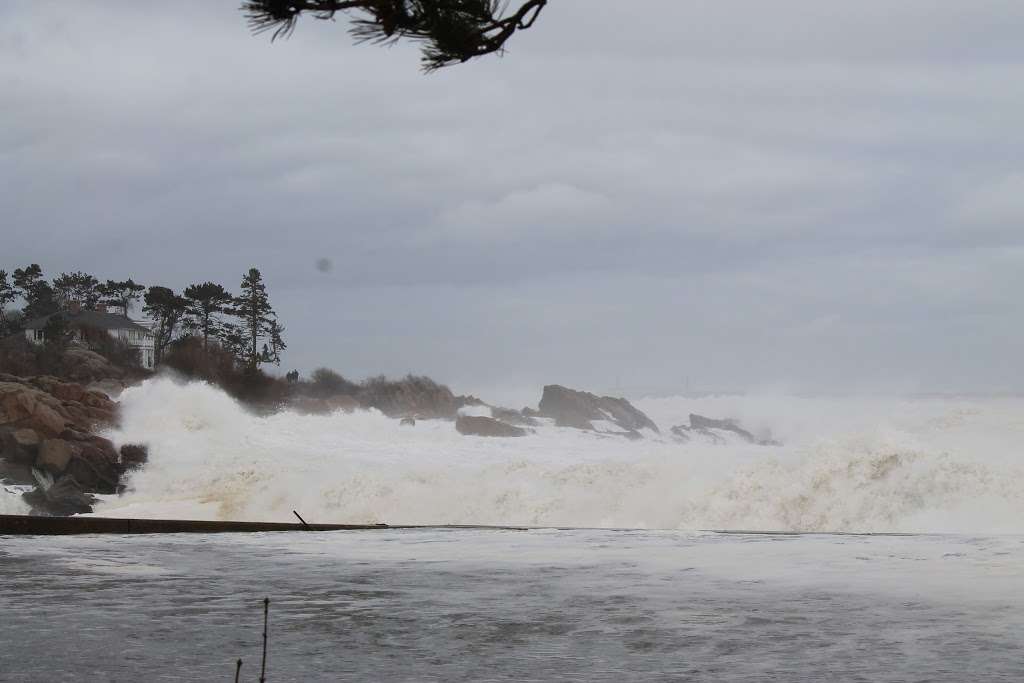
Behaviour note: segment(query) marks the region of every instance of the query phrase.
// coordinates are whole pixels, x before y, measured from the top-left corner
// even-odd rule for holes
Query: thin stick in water
[[[236,670],[235,683],[239,683],[240,678],[240,670],[242,666],[242,658],[238,658],[236,665]]]
[[[267,649],[269,604],[270,602],[269,597],[264,599],[264,621],[263,644],[262,662],[261,667],[260,683],[265,683],[266,679],[265,674],[266,669]]]

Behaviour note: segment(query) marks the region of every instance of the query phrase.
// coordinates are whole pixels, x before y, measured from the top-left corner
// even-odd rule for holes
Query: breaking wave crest
[[[118,516],[264,520],[292,520],[292,509],[317,522],[417,524],[460,523],[704,529],[894,532],[1024,532],[1024,472],[1019,459],[1024,401],[1017,399],[899,399],[762,397],[672,398],[637,402],[665,431],[692,412],[740,419],[754,430],[771,430],[784,446],[760,446],[731,441],[723,445],[695,440],[682,445],[665,434],[635,442],[546,424],[524,438],[494,439],[460,436],[449,421],[422,421],[410,429],[374,411],[318,416],[283,413],[265,417],[251,415],[218,389],[199,383],[183,385],[162,377],[124,391],[122,427],[109,435],[117,442],[149,443],[150,463],[130,477],[125,495],[104,499],[96,514]]]

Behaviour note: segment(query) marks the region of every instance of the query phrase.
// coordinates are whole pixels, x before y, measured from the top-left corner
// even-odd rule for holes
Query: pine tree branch
[[[353,13],[351,33],[357,42],[391,43],[404,39],[423,42],[423,70],[430,71],[488,54],[503,52],[507,41],[518,31],[532,27],[548,0],[516,0],[519,8],[510,14],[506,13],[509,0],[249,0],[240,7],[247,16],[250,29],[256,34],[271,32],[271,40],[288,37],[293,33],[299,17],[304,13],[321,20],[333,19],[337,12]]]

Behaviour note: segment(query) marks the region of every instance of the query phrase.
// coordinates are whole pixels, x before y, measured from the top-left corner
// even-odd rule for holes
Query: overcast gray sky
[[[248,266],[261,268],[290,346],[282,369],[329,365],[350,376],[418,371],[487,397],[555,381],[594,390],[671,391],[688,379],[692,388],[927,391],[1024,389],[1021,345],[1024,317],[1024,6],[1019,0],[792,1],[552,0],[533,29],[513,38],[510,53],[423,76],[415,47],[352,46],[344,23],[303,21],[288,42],[250,36],[235,0],[166,3],[6,0],[0,8],[0,268],[39,262],[50,275],[72,269],[175,287],[212,278],[234,288]],[[321,257],[333,262],[329,273],[315,268]]]

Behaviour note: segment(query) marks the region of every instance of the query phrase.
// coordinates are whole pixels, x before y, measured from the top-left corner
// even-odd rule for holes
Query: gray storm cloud
[[[378,372],[427,372],[469,391],[553,382],[667,392],[683,385],[734,390],[780,386],[803,390],[1024,391],[1019,344],[1024,326],[1024,171],[1023,6],[1016,2],[702,3],[557,0],[532,30],[516,37],[508,55],[422,76],[415,48],[352,46],[341,24],[303,22],[291,40],[273,43],[249,35],[235,2],[145,5],[15,2],[0,7],[0,268],[39,261],[51,274],[76,269],[177,287],[211,278],[233,288],[247,267],[259,265],[290,337],[285,365],[307,370],[324,363],[356,377]]]

